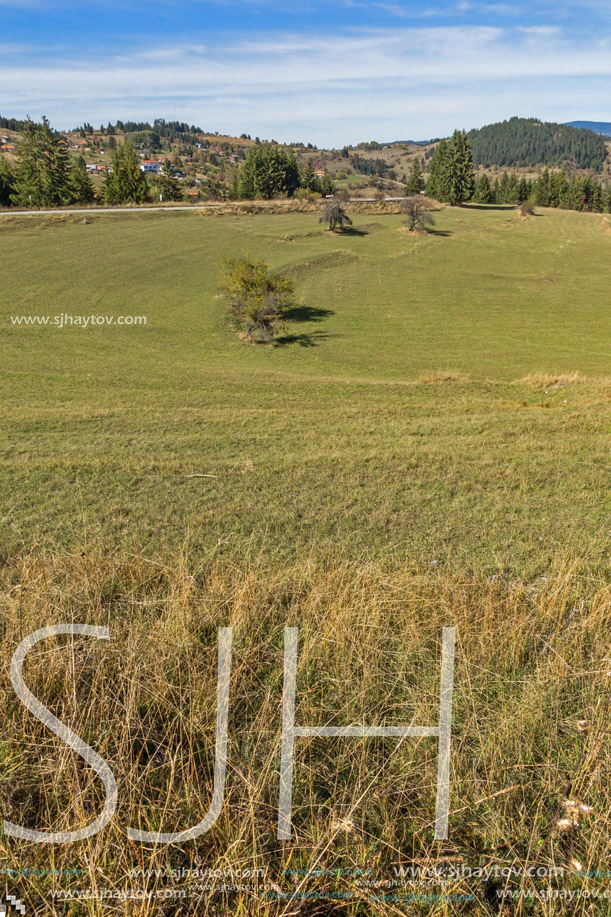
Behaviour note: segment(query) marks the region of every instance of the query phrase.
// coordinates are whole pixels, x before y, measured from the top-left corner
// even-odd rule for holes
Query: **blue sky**
[[[119,0],[0,0],[0,114],[17,117],[47,115],[56,127],[65,129],[88,120],[95,126],[116,119],[149,120],[157,116],[193,122],[208,130],[336,146],[365,140],[422,139],[449,134],[455,127],[471,128],[517,114],[561,121],[583,119],[611,121],[611,5],[604,0],[483,2],[472,0],[283,0],[133,0],[129,4]]]

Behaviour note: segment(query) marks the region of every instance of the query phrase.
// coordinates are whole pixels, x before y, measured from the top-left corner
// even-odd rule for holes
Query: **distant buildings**
[[[161,171],[161,167],[162,163],[156,160],[144,160],[140,165],[140,171],[147,173],[153,173],[157,174]]]

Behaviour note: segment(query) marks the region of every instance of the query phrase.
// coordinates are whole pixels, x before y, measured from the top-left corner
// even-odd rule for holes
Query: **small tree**
[[[112,168],[106,179],[104,189],[104,195],[106,202],[111,204],[142,203],[148,199],[148,189],[144,175],[140,170],[138,158],[131,142],[127,141],[118,149],[113,157]]]
[[[419,157],[416,157],[413,162],[409,178],[406,184],[406,195],[409,196],[416,195],[425,189],[425,183],[421,167],[421,162]]]
[[[477,182],[473,199],[478,203],[486,204],[490,204],[494,202],[494,193],[487,175],[484,173]]]
[[[223,263],[219,284],[219,288],[224,296],[230,313],[244,325],[247,337],[251,340],[263,343],[271,343],[277,330],[283,326],[288,311],[294,304],[294,289],[292,280],[288,276],[270,274],[268,265],[265,261],[250,258],[247,254],[240,258],[226,258]]]
[[[408,199],[401,204],[401,211],[407,216],[406,223],[409,231],[424,232],[429,227],[434,225],[434,219],[429,211],[431,204],[420,196],[416,197],[415,196]]]
[[[353,225],[351,220],[341,206],[339,202],[333,202],[325,207],[319,221],[321,223],[327,223],[329,231],[335,231],[337,227],[341,231],[348,225]]]
[[[160,197],[164,201],[178,201],[182,200],[183,196],[182,188],[176,176],[174,169],[167,156],[164,161],[164,165],[158,180],[157,185]]]
[[[7,160],[3,157],[0,161],[0,206],[8,206],[11,201],[11,194],[13,187],[14,178]]]
[[[74,162],[72,168],[71,182],[72,194],[72,202],[80,204],[91,203],[94,199],[94,188],[90,178],[87,173],[85,161],[82,156],[78,156]]]

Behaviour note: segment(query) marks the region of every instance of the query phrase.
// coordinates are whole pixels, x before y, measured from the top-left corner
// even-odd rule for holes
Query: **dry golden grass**
[[[109,626],[110,643],[83,637],[49,639],[31,651],[23,671],[33,693],[102,755],[119,781],[119,806],[111,826],[89,841],[63,846],[34,845],[3,837],[0,844],[5,869],[82,868],[75,877],[22,876],[18,882],[29,915],[129,914],[134,915],[494,914],[501,885],[466,879],[444,886],[447,901],[408,904],[374,896],[407,891],[391,885],[394,867],[445,863],[564,866],[572,875],[551,880],[555,888],[601,889],[605,880],[585,877],[609,859],[609,739],[611,587],[562,565],[533,583],[496,577],[485,580],[447,574],[434,566],[420,573],[335,562],[278,567],[260,561],[243,564],[178,556],[167,566],[141,556],[47,555],[35,552],[6,561],[1,575],[2,683],[6,724],[0,750],[3,817],[37,829],[74,830],[97,815],[102,801],[101,785],[90,769],[29,714],[14,695],[8,677],[10,657],[23,637],[44,625],[73,622]],[[433,725],[437,722],[441,629],[449,624],[457,627],[449,840],[433,841],[437,758],[435,739],[297,739],[295,756],[292,841],[276,840],[284,626],[300,626],[296,724]],[[180,845],[135,844],[126,837],[128,827],[172,832],[198,823],[210,804],[214,759],[217,629],[233,626],[227,789],[222,813],[212,829],[197,840]],[[210,893],[202,879],[130,874],[132,870],[229,868],[263,870],[249,891]],[[63,903],[52,894],[64,889],[184,890],[184,899]],[[506,914],[591,914],[586,901],[544,903],[525,898],[512,903]],[[507,887],[528,892],[548,882],[517,877]],[[370,869],[367,888],[335,870]],[[264,899],[265,884],[285,895],[278,902]],[[353,896],[339,904],[328,896],[348,892]],[[451,895],[474,895],[468,906]],[[306,890],[320,898],[308,901],[298,896]],[[424,895],[441,889],[430,885],[419,888]],[[315,873],[282,874],[285,868]]]
[[[563,386],[586,382],[588,380],[581,373],[575,371],[571,373],[557,374],[544,373],[540,372],[531,373],[516,382],[520,384],[526,384],[541,388],[547,388],[555,386]]]

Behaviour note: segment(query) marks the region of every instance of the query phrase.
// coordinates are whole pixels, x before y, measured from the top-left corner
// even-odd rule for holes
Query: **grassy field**
[[[107,760],[119,782],[119,809],[111,827],[89,841],[52,848],[0,837],[1,868],[22,871],[19,888],[31,915],[333,915],[610,915],[609,898],[536,897],[548,879],[460,880],[407,887],[396,883],[395,867],[449,864],[563,867],[551,886],[559,892],[609,890],[608,876],[585,876],[605,868],[609,857],[610,562],[611,237],[601,216],[544,210],[524,221],[510,208],[465,207],[438,211],[434,234],[410,236],[397,215],[354,215],[354,234],[324,233],[316,214],[201,216],[193,212],[1,219],[0,425],[2,693],[9,722],[0,745],[0,805],[5,817],[30,827],[70,830],[97,815],[103,797],[97,777],[25,711],[12,692],[8,662],[19,640],[39,627],[65,620],[110,627],[111,642],[58,638],[33,651],[24,671],[31,690]],[[432,841],[437,760],[434,740],[301,739],[297,742],[292,841],[276,841],[281,716],[283,627],[300,626],[297,722],[311,724],[433,725],[437,715],[441,627],[457,626],[449,839]],[[276,347],[250,345],[240,340],[215,291],[221,257],[247,251],[294,277],[298,303]],[[169,831],[198,823],[209,805],[214,756],[217,627],[234,626],[226,803],[217,824],[197,841],[158,847],[128,842],[126,827]],[[263,869],[255,890],[211,892],[174,876],[130,876],[131,869],[224,869]],[[62,889],[188,889],[185,900],[63,900]],[[65,327],[12,324],[11,316],[147,316],[146,326]],[[83,869],[76,877],[23,875],[23,869]],[[370,885],[358,885],[353,871],[364,869]]]
[[[2,542],[8,552],[35,542],[72,549],[100,545],[167,553],[186,543],[207,550],[268,552],[283,559],[326,554],[341,543],[343,556],[446,563],[481,572],[539,573],[559,550],[587,559],[594,568],[604,563],[608,534],[610,313],[606,305],[611,284],[611,239],[596,216],[548,211],[522,223],[510,209],[446,209],[437,215],[436,234],[421,238],[402,233],[400,216],[354,218],[361,236],[323,233],[315,215],[204,217],[191,213],[56,219],[11,218],[0,225],[3,270],[2,369]],[[274,349],[240,342],[215,292],[217,269],[223,255],[245,250],[295,277],[299,304],[285,336]],[[9,315],[60,315],[146,315],[146,327],[28,327],[11,325]],[[577,372],[584,380],[566,383]]]

